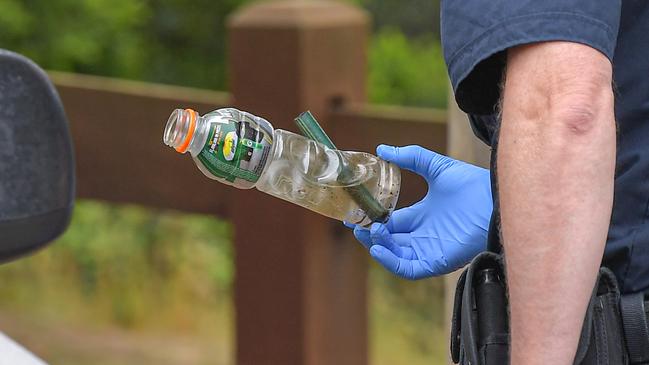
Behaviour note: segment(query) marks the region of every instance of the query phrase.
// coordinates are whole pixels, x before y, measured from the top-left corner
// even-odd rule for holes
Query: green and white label
[[[246,121],[230,120],[226,122],[221,121],[211,123],[207,140],[202,150],[197,157],[209,172],[215,176],[233,183],[238,179],[254,183],[258,180],[268,157],[272,141],[272,136],[270,136],[256,124]]]

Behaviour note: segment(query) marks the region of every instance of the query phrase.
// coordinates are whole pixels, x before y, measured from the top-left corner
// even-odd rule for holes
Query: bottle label
[[[197,157],[209,172],[215,176],[226,180],[232,183],[239,179],[254,183],[258,180],[268,158],[272,141],[272,136],[255,124],[248,121],[224,120],[212,122],[205,145]]]

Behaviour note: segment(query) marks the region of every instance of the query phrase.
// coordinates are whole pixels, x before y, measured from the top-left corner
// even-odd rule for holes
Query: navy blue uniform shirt
[[[615,272],[623,292],[649,291],[649,0],[442,0],[441,25],[443,49],[458,106],[469,114],[473,129],[477,136],[495,148],[497,144],[495,109],[500,96],[499,85],[502,79],[507,49],[518,45],[546,41],[570,41],[588,45],[600,51],[612,61],[615,90],[615,113],[619,128],[614,203],[613,212],[603,264]]]

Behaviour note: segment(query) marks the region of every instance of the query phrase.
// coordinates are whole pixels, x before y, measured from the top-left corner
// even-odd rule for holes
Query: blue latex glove
[[[422,200],[411,206],[394,211],[387,224],[373,223],[370,230],[345,223],[348,227],[353,228],[355,237],[368,249],[372,257],[389,271],[404,278],[412,280],[449,273],[461,267],[486,248],[487,233],[493,207],[490,185],[490,175],[488,170],[432,152],[419,146],[396,147],[381,145],[376,148],[379,157],[422,176],[428,182],[428,192]]]

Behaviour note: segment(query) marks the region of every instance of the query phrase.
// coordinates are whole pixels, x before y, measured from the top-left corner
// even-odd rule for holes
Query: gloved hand
[[[345,223],[348,227],[353,228],[355,237],[368,249],[372,257],[389,271],[404,278],[412,280],[449,273],[461,267],[486,248],[487,233],[493,207],[490,185],[490,175],[488,170],[429,151],[419,146],[394,147],[380,144],[377,148],[377,156],[422,176],[428,182],[428,192],[422,200],[411,206],[394,211],[387,224],[373,223],[370,230]]]

